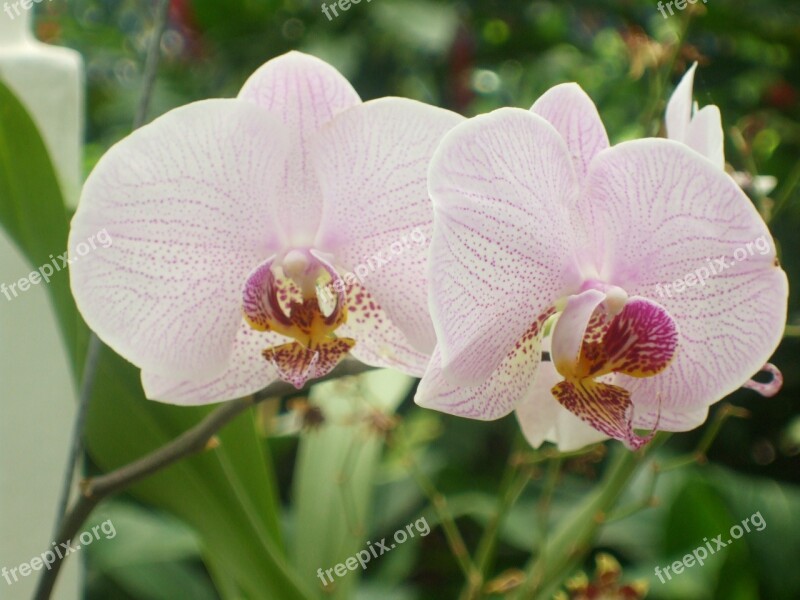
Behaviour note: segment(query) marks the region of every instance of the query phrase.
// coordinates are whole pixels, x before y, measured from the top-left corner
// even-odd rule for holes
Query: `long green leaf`
[[[51,160],[36,126],[22,104],[6,85],[0,82],[0,224],[29,261],[32,270],[45,265],[62,265],[58,256],[67,250],[68,219],[61,191]],[[48,286],[65,342],[73,355],[79,344],[79,320],[69,286],[68,272],[64,270],[54,273]]]
[[[350,381],[336,381],[314,386],[311,400],[322,409],[327,420],[321,428],[305,432],[302,437],[295,473],[294,499],[295,507],[292,559],[301,577],[314,582],[326,598],[351,599],[359,577],[359,571],[349,571],[342,577],[336,577],[334,586],[328,579],[325,585],[318,577],[318,569],[331,569],[365,547],[376,473],[383,447],[383,436],[368,418],[372,410],[384,415],[392,415],[411,387],[412,379],[393,371],[377,371],[364,374]]]

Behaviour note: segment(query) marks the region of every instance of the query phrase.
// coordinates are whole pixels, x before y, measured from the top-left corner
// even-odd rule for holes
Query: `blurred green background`
[[[509,0],[445,2],[422,0],[365,0],[329,21],[319,0],[173,0],[151,116],[200,98],[234,96],[249,75],[265,61],[292,48],[310,52],[338,66],[364,99],[393,95],[410,97],[472,115],[509,105],[528,108],[550,85],[577,80],[596,102],[613,142],[660,133],[665,100],[688,65],[700,61],[694,92],[700,104],[719,105],[726,133],[726,157],[733,171],[777,177],[778,187],[767,195],[746,189],[769,221],[794,290],[800,276],[800,2],[783,0],[709,0],[665,20],[651,0],[540,2]],[[275,463],[284,531],[310,566],[328,568],[338,560],[316,565],[313,560],[353,553],[318,549],[327,533],[291,515],[326,505],[307,474],[301,482],[299,464],[308,471],[331,450],[314,449],[323,434],[335,438],[340,425],[347,441],[328,441],[345,452],[325,473],[343,475],[333,485],[344,495],[366,460],[364,522],[327,535],[352,536],[356,551],[425,515],[433,530],[374,562],[346,592],[360,599],[456,599],[464,581],[424,491],[427,482],[443,493],[470,550],[474,550],[496,510],[500,488],[523,469],[531,479],[500,528],[492,574],[512,578],[541,538],[543,522],[556,519],[585,494],[602,471],[605,448],[562,463],[557,471],[531,449],[516,451],[518,428],[513,417],[487,425],[416,409],[412,391],[404,394],[395,421],[372,423],[372,403],[354,404],[353,413],[299,434],[290,421],[309,410],[302,400],[264,404],[256,422],[264,449]],[[651,599],[795,600],[800,597],[800,377],[800,296],[792,293],[787,335],[774,360],[787,381],[780,395],[768,400],[744,389],[727,400],[748,410],[750,417],[725,420],[708,453],[708,462],[661,473],[654,487],[657,505],[606,526],[595,549],[612,553],[623,566],[622,580],[648,579]],[[119,534],[114,541],[87,548],[88,599],[238,598],[235,585],[226,589],[226,547],[209,550],[189,518],[166,502],[154,503],[147,492],[108,503],[96,519],[113,518]],[[73,0],[42,3],[35,25],[40,39],[80,50],[86,60],[88,93],[87,172],[108,147],[128,133],[142,80],[142,66],[153,18],[153,3],[138,0]],[[707,562],[662,585],[653,575],[654,566],[665,566],[759,510],[767,528],[747,535]],[[660,464],[694,449],[709,425],[700,430],[674,436],[658,456]],[[644,472],[625,493],[623,507],[649,498],[652,477]],[[345,382],[329,394],[386,396],[386,391],[362,392],[363,382]],[[548,514],[542,514],[542,493],[552,480],[558,482]],[[535,463],[530,468],[509,461],[509,456]],[[347,516],[333,512],[324,519],[346,522]],[[302,574],[310,587],[317,583],[312,573]],[[93,417],[97,427],[107,415],[100,412]],[[591,576],[592,558],[583,566]]]

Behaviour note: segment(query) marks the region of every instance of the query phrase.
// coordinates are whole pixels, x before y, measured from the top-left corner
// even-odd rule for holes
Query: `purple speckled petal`
[[[527,440],[534,448],[538,448],[545,440],[554,443],[563,452],[569,452],[604,440],[609,437],[592,427],[563,407],[554,397],[551,390],[558,383],[563,380],[563,376],[558,372],[552,362],[543,361],[537,369],[535,381],[522,401],[517,405],[515,413],[523,434]],[[552,335],[543,341],[542,347],[543,351],[552,353],[550,344]]]
[[[650,377],[664,370],[673,359],[677,347],[678,333],[676,323],[664,309],[653,301],[639,297],[630,297],[621,313],[612,319],[602,341],[603,366],[598,365],[598,373],[615,372],[636,377]]]
[[[278,324],[288,327],[292,324],[286,310],[294,296],[299,294],[287,279],[277,278],[272,268],[276,257],[272,256],[260,265],[248,276],[243,293],[243,313],[247,322],[257,331],[267,331],[274,324]]]
[[[277,367],[281,378],[300,389],[310,380],[323,377],[329,373],[345,358],[352,348],[355,342],[350,338],[336,337],[320,341],[310,348],[298,342],[291,342],[264,350],[263,355],[266,360]]]
[[[553,125],[563,137],[572,156],[576,173],[583,179],[593,158],[601,151],[609,147],[609,140],[604,126],[594,103],[577,83],[567,83],[552,87],[535,102],[531,109],[536,114],[540,115]]]
[[[683,432],[693,430],[706,422],[708,415],[708,406],[691,410],[670,410],[665,407],[661,410],[657,408],[641,408],[634,403],[633,424],[634,428],[651,431],[658,425],[659,431]]]
[[[438,345],[434,352],[427,370],[419,386],[415,401],[421,406],[464,417],[485,420],[497,419],[509,414],[528,394],[528,390],[534,382],[541,357],[541,326],[550,313],[545,313],[544,317],[527,331],[507,354],[496,369],[483,383],[473,386],[449,382],[442,370],[441,356]]]
[[[345,272],[355,272],[392,321],[400,328],[418,351],[431,353],[435,344],[435,336],[429,314],[426,272],[428,248],[432,229],[433,213],[427,187],[428,164],[443,134],[465,119],[454,113],[407,99],[385,98],[357,106],[336,117],[320,134],[313,145],[312,155],[323,190],[324,204],[322,220],[316,246],[332,254]]]
[[[195,103],[170,112],[121,141],[102,158],[88,180],[71,230],[69,249],[75,260],[70,269],[72,289],[79,308],[90,327],[115,351],[138,366],[152,372],[170,372],[183,379],[214,376],[222,371],[230,358],[241,321],[242,287],[250,271],[274,251],[280,242],[272,217],[278,201],[273,184],[281,170],[287,145],[285,128],[279,121],[253,105],[236,100],[214,100]],[[112,242],[81,256],[77,248],[105,231]]]
[[[182,379],[174,374],[144,370],[142,374],[142,382],[147,398],[169,403],[188,406],[209,404],[244,397],[259,391],[280,378],[277,368],[261,356],[264,349],[285,343],[288,339],[271,332],[264,333],[256,331],[242,321],[237,335],[232,355],[221,373],[208,377],[199,376],[189,379]]]
[[[774,364],[767,363],[760,370],[768,373],[771,377],[770,381],[763,383],[758,382],[753,379],[746,382],[742,387],[753,390],[765,397],[773,397],[779,392],[783,385],[783,376],[780,370]]]
[[[337,114],[360,103],[360,98],[349,83],[334,67],[315,57],[298,52],[290,52],[266,63],[251,76],[241,90],[238,98],[252,102],[280,118],[290,131],[292,143],[284,169],[275,182],[283,202],[283,210],[277,216],[282,229],[286,231],[293,246],[310,245],[317,230],[321,213],[322,192],[309,155],[311,141],[316,133]]]
[[[576,381],[563,381],[552,387],[552,393],[565,408],[602,433],[625,443],[628,448],[636,450],[651,440],[655,432],[642,437],[635,434],[632,427],[633,409],[628,390],[619,386],[589,379]]]
[[[547,390],[549,394],[547,398],[549,402],[554,402],[560,407],[553,429],[548,433],[546,440],[553,443],[563,452],[569,452],[581,449],[586,446],[607,440],[609,436],[593,427],[559,404],[553,395],[551,390]]]
[[[608,436],[623,441],[632,448],[638,448],[651,438],[640,438],[632,432],[633,408],[628,390],[610,382],[597,379],[613,372],[625,373],[637,377],[649,377],[665,369],[674,356],[678,335],[675,323],[661,306],[645,298],[630,297],[620,312],[606,323],[605,310],[599,308],[606,295],[593,289],[579,295],[570,297],[566,307],[554,327],[552,339],[552,355],[555,366],[568,380],[555,383],[550,390],[561,405],[588,424]]]
[[[429,188],[434,202],[435,218],[430,260],[431,307],[445,375],[461,385],[480,385],[493,373],[535,321],[569,290],[578,287],[581,279],[573,262],[575,238],[566,213],[574,202],[577,184],[570,154],[562,137],[546,120],[527,111],[508,108],[472,119],[448,132],[430,164]],[[501,401],[506,413],[512,405]]]
[[[586,222],[591,224],[591,256],[604,257],[592,266],[606,282],[621,287],[630,294],[652,299],[662,305],[676,323],[680,334],[676,357],[664,372],[642,380],[623,376],[617,384],[631,391],[633,404],[644,414],[655,411],[659,402],[663,402],[663,412],[697,411],[737,389],[765,364],[782,338],[786,318],[788,291],[787,277],[778,265],[770,232],[747,197],[729,176],[682,145],[672,141],[654,139],[625,142],[600,154],[591,166],[587,188],[590,192],[577,208]],[[715,262],[726,262],[724,268]]]
[[[350,354],[363,363],[378,367],[393,368],[410,375],[420,378],[425,372],[430,355],[415,349],[398,326],[391,320],[381,306],[365,287],[350,278],[350,282],[347,286],[347,320],[337,331],[338,335],[355,339],[356,343]]]

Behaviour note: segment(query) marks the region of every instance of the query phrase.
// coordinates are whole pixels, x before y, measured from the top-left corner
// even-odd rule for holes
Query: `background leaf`
[[[347,380],[330,382],[313,387],[311,402],[323,411],[326,421],[321,427],[302,433],[295,472],[292,559],[301,577],[309,580],[316,579],[318,588],[325,589],[327,598],[351,598],[360,575],[361,566],[325,586],[317,577],[317,569],[331,569],[366,547],[375,476],[384,446],[383,432],[375,425],[393,414],[411,387],[412,379],[394,371],[375,371]]]

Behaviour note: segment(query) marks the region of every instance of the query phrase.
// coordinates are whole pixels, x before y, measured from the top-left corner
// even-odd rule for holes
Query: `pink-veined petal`
[[[575,200],[577,181],[569,152],[560,134],[544,119],[527,111],[508,108],[475,118],[454,128],[444,139],[431,162],[429,188],[434,203],[435,215],[429,270],[431,285],[431,306],[444,372],[462,385],[477,385],[486,381],[531,326],[560,297],[578,287],[581,279],[573,259],[574,238],[566,212]]]
[[[541,331],[543,323],[552,312],[551,309],[518,340],[494,372],[481,384],[470,386],[450,382],[443,372],[439,347],[435,349],[427,370],[420,384],[414,401],[421,406],[464,417],[482,420],[491,420],[500,418],[510,413],[527,395],[529,389],[534,382],[541,359]]]
[[[273,183],[280,173],[287,146],[285,128],[279,121],[250,104],[236,100],[213,100],[195,103],[170,112],[121,141],[102,158],[88,180],[70,233],[71,286],[79,308],[90,327],[115,351],[143,369],[154,372],[170,371],[181,378],[208,377],[223,369],[230,356],[241,320],[242,287],[249,272],[281,244],[271,218],[277,204]],[[110,244],[96,245],[100,233],[110,240]],[[83,253],[90,240],[97,248]]]
[[[651,432],[657,426],[659,431],[683,432],[695,429],[703,424],[707,419],[709,410],[708,405],[698,409],[686,410],[672,410],[655,408],[641,407],[634,403],[633,424],[634,428]]]
[[[609,436],[593,427],[559,404],[550,391],[550,397],[560,408],[553,431],[548,433],[546,440],[555,444],[561,452],[570,452],[607,440]]]
[[[555,367],[562,375],[573,374],[576,370],[587,328],[595,311],[605,299],[607,295],[597,290],[591,289],[585,291],[578,295],[570,296],[564,310],[553,328],[552,341],[552,360]]]
[[[244,286],[243,299],[243,312],[246,320],[256,331],[266,331],[276,323],[287,327],[291,326],[291,321],[287,314],[287,308],[292,300],[300,300],[299,291],[286,279],[276,277],[273,268],[275,257],[272,256],[254,270],[248,277]]]
[[[605,435],[623,442],[632,450],[636,450],[652,439],[654,432],[642,437],[634,433],[632,426],[632,405],[629,391],[619,386],[587,379],[572,381],[563,381],[555,385],[552,389],[553,394],[562,405],[585,422]]]
[[[564,378],[550,361],[542,361],[537,369],[534,383],[514,410],[523,434],[532,447],[537,448],[545,441],[553,442],[562,451],[566,452],[576,450],[588,445],[607,439],[606,435],[596,430],[563,407],[552,394],[552,388]],[[542,340],[541,349],[552,357],[552,334]],[[608,381],[614,376],[604,376]],[[560,319],[563,313],[561,313],[555,318]]]
[[[277,216],[279,225],[290,235],[293,246],[310,245],[316,232],[320,217],[322,194],[309,154],[311,140],[316,133],[337,114],[360,103],[360,98],[346,79],[331,65],[313,56],[294,51],[271,60],[258,69],[247,81],[240,92],[239,98],[252,102],[280,118],[290,130],[292,143],[283,171],[276,180],[275,186],[279,189],[283,203],[283,210]]]
[[[779,392],[783,385],[783,376],[780,370],[774,364],[767,363],[760,370],[770,374],[770,381],[762,383],[752,379],[746,382],[742,387],[753,390],[765,397],[773,397]]]
[[[675,359],[665,371],[653,377],[641,379],[621,377],[619,385],[631,391],[636,410],[654,410],[661,401],[665,412],[700,410],[740,387],[768,361],[782,337],[786,318],[788,291],[787,277],[778,265],[771,234],[748,198],[728,175],[678,142],[650,139],[622,143],[600,154],[593,163],[587,180],[589,193],[577,209],[585,223],[591,223],[592,255],[605,257],[596,266],[603,280],[636,295],[656,300],[674,320],[680,333]]]
[[[337,331],[338,335],[355,339],[356,343],[350,354],[363,363],[378,367],[394,368],[409,375],[420,377],[424,374],[430,358],[429,354],[417,351],[403,333],[393,322],[379,304],[371,295],[367,288],[348,277],[346,306],[348,311],[347,320]]]
[[[666,108],[665,120],[667,135],[670,139],[685,143],[687,137],[694,108],[693,93],[693,84],[697,63],[695,62],[686,72],[672,94]]]
[[[530,110],[544,118],[554,126],[564,139],[573,159],[576,173],[583,179],[593,158],[601,151],[609,147],[609,140],[604,126],[594,103],[577,83],[565,83],[551,88],[534,103]]]
[[[310,348],[298,342],[292,342],[268,348],[262,352],[263,357],[277,368],[281,378],[300,389],[310,380],[322,377],[329,373],[344,359],[355,344],[354,339],[338,337],[321,341]]]
[[[316,246],[333,254],[343,269],[356,274],[388,315],[420,352],[432,352],[436,340],[429,314],[426,270],[433,216],[427,185],[428,164],[442,136],[454,126],[464,120],[460,115],[415,101],[397,98],[384,98],[357,106],[340,115],[320,132],[313,146],[312,154],[323,189],[324,201],[322,220]]]
[[[604,440],[608,437],[586,423],[559,404],[550,390],[558,383],[563,380],[563,376],[556,370],[552,362],[543,361],[537,369],[535,382],[521,402],[516,407],[515,414],[525,437],[532,447],[537,448],[545,441],[555,443],[561,452],[570,452]],[[547,351],[547,341],[543,348]]]
[[[256,393],[280,378],[279,370],[262,356],[263,350],[286,342],[287,338],[271,332],[258,332],[242,321],[237,334],[234,350],[223,372],[209,377],[198,376],[190,379],[182,379],[173,373],[142,370],[142,381],[147,399],[188,406],[208,404],[240,398]]]
[[[603,365],[597,365],[600,369],[599,373],[612,372],[620,373],[634,377],[650,377],[664,370],[673,359],[677,347],[678,333],[676,324],[664,308],[649,299],[638,297],[631,297],[626,303],[621,313],[611,320],[602,342]]]
[[[688,132],[684,141],[690,147],[709,159],[722,170],[725,166],[724,149],[724,137],[720,109],[714,105],[707,105],[701,109],[694,115],[688,128]]]

